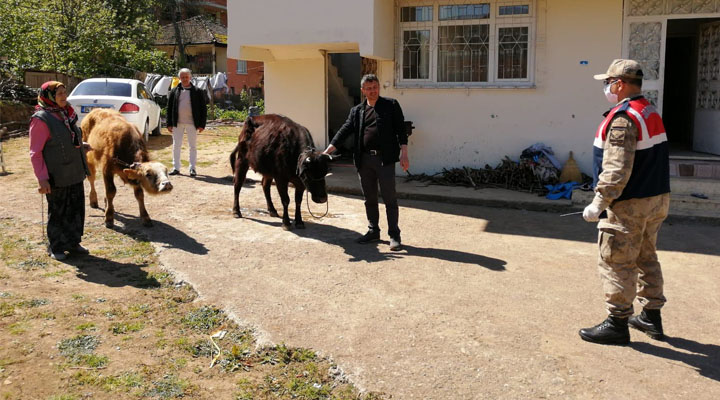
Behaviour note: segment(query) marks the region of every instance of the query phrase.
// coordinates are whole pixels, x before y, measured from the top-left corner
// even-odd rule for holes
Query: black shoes
[[[179,170],[175,169],[172,169],[169,173],[169,175],[178,175],[180,173]]]
[[[648,309],[644,309],[640,315],[630,317],[628,322],[629,326],[646,334],[653,339],[658,340],[662,340],[664,336],[660,311],[659,309],[652,310]]]
[[[196,177],[197,174],[195,169],[190,169],[189,173],[190,177]]]
[[[356,243],[363,244],[374,242],[380,240],[380,231],[370,229],[366,234],[356,240]]]
[[[628,326],[628,319],[609,316],[605,321],[591,328],[584,328],[579,331],[579,334],[582,339],[589,342],[600,344],[623,345],[629,344],[630,340],[630,336]]]
[[[390,238],[390,250],[393,251],[400,251],[402,248],[401,239],[399,235]]]

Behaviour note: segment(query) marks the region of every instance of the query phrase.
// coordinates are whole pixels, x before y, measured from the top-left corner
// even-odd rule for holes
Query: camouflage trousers
[[[46,195],[48,206],[48,212],[47,233],[50,249],[54,252],[60,252],[74,249],[81,241],[84,231],[85,205],[84,186],[82,182],[65,187],[51,187],[51,193]]]
[[[607,211],[607,219],[601,219],[598,225],[599,233],[599,258],[598,262],[608,313],[616,317],[630,317],[633,313],[633,302],[636,296],[645,309],[660,309],[666,301],[663,292],[663,276],[656,252],[656,243],[659,230],[668,213],[670,197],[669,193],[647,198],[625,200],[614,203]]]

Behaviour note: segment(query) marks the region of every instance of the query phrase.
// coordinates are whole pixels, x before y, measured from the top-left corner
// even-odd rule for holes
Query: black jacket
[[[191,83],[190,92],[191,105],[194,124],[196,128],[206,128],[207,113],[205,93],[193,85]],[[178,123],[178,102],[181,84],[177,84],[179,85],[172,89],[168,97],[167,114],[167,126],[176,127]]]
[[[404,116],[401,108],[397,100],[384,97],[379,97],[374,107],[377,115],[377,124],[380,143],[380,154],[383,165],[391,164],[399,161],[400,145],[407,145],[408,139],[404,126]],[[366,102],[362,103],[352,108],[346,121],[333,138],[331,144],[336,147],[338,143],[343,143],[348,137],[352,135],[354,161],[357,168],[360,168],[361,156],[364,150],[363,146],[364,114]]]

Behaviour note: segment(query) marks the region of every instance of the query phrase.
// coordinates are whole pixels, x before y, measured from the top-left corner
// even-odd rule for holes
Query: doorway
[[[708,55],[717,54],[717,49],[711,49],[719,45],[713,40],[708,40],[706,32],[709,26],[720,25],[720,18],[705,18],[701,19],[672,19],[667,21],[667,27],[663,100],[663,118],[672,154],[710,153],[715,154],[719,153],[714,144],[720,134],[720,110],[712,106],[713,101],[704,98],[714,92],[714,81],[720,78],[707,73],[707,65],[712,64],[713,60],[708,60]]]
[[[669,20],[667,28],[663,105],[663,118],[669,143],[673,152],[685,152],[692,151],[695,103],[696,99],[698,27],[701,20],[694,19],[692,20]]]
[[[327,141],[330,142],[336,133],[346,120],[352,107],[360,103],[361,99],[360,87],[360,83],[362,68],[362,62],[359,53],[332,53],[328,55],[327,66],[327,106],[328,113],[327,117],[328,135]],[[343,155],[348,154],[352,143],[352,139],[347,143],[339,144],[338,151]]]

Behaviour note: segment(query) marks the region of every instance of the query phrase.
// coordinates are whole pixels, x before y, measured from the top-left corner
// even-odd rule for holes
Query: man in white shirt
[[[196,145],[197,139],[197,134],[205,129],[207,114],[205,94],[191,83],[192,75],[190,69],[184,68],[179,71],[178,75],[180,82],[170,93],[168,100],[167,119],[167,127],[173,136],[173,168],[169,174],[176,175],[180,173],[181,161],[181,151],[184,132],[187,133],[189,149],[189,173],[192,178],[196,176],[197,149]]]

